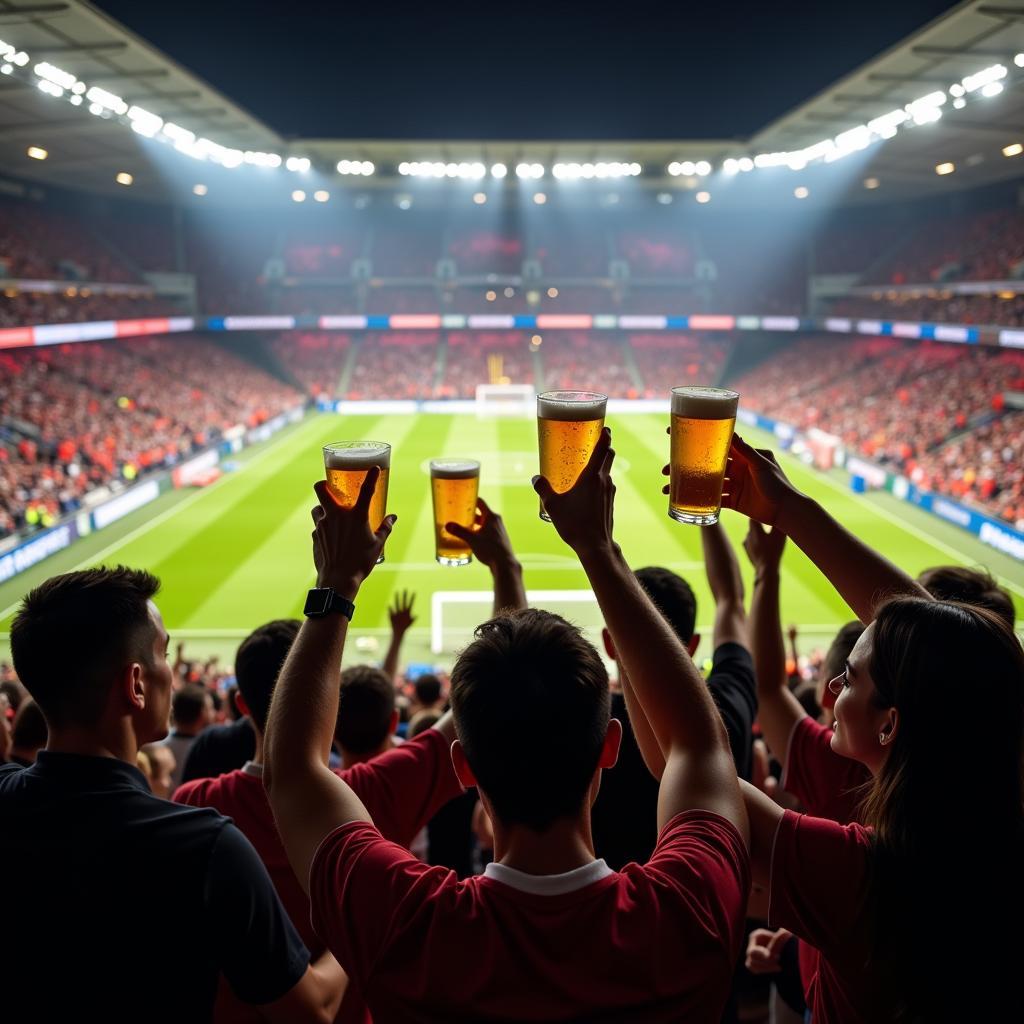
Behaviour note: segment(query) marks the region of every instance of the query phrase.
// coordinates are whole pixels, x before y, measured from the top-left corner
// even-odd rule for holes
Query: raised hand
[[[311,511],[315,526],[312,535],[318,587],[330,587],[343,596],[351,598],[373,567],[398,517],[394,515],[387,515],[378,530],[372,530],[369,523],[369,506],[380,472],[379,467],[371,467],[364,479],[355,505],[350,508],[342,508],[332,495],[325,480],[318,481],[313,487],[320,504]]]
[[[561,494],[555,492],[548,480],[540,475],[533,477],[533,485],[557,531],[564,541],[578,553],[606,549],[612,546],[614,496],[615,487],[610,474],[615,455],[611,445],[611,430],[604,427],[587,464],[572,488]]]
[[[404,590],[397,593],[394,598],[394,603],[389,607],[388,612],[392,630],[396,634],[404,634],[413,624],[417,619],[411,614],[416,594]]]
[[[783,949],[793,935],[785,929],[773,930],[758,928],[753,931],[749,937],[746,955],[746,967],[752,974],[765,974],[778,973],[781,969],[781,957]]]
[[[474,557],[482,564],[492,569],[498,564],[515,561],[513,549],[501,516],[490,508],[483,498],[478,497],[473,527],[468,528],[453,522],[445,523],[445,530],[457,538],[467,543]]]

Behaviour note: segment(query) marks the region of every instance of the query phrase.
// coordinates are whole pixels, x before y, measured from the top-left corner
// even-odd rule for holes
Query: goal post
[[[532,384],[480,384],[475,388],[476,410],[479,417],[504,416],[531,416],[535,414],[536,391]]]
[[[477,591],[435,591],[431,599],[431,650],[434,655],[453,652],[469,643],[477,626],[491,617],[493,604],[493,592],[489,590]],[[594,595],[591,590],[532,590],[527,592],[528,606],[541,608],[559,614],[580,627],[592,642],[598,643],[603,620]]]

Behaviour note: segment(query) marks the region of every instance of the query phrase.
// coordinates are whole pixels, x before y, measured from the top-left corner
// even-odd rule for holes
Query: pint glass
[[[671,439],[669,516],[678,522],[708,526],[718,522],[723,485],[734,427],[739,396],[736,392],[708,387],[675,387],[671,393]]]
[[[465,565],[472,561],[471,549],[467,543],[449,533],[444,527],[449,521],[470,529],[474,525],[480,466],[476,460],[444,458],[431,461],[430,466],[435,528],[435,552],[438,563],[449,566]]]
[[[607,400],[605,395],[590,392],[552,391],[538,395],[538,428],[540,472],[549,482],[556,493],[563,493],[571,489],[588,462],[603,429]],[[550,518],[541,503],[540,518],[550,523]]]
[[[369,469],[375,466],[381,470],[370,504],[368,517],[371,528],[376,531],[385,519],[391,451],[391,446],[386,443],[371,441],[342,441],[323,446],[324,460],[329,490],[338,504],[347,509],[355,505],[363,482]],[[385,561],[383,553],[377,559],[378,563]]]

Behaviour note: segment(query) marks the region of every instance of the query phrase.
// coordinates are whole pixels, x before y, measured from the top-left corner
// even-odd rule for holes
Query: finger
[[[601,467],[600,472],[607,476],[610,475],[611,470],[616,454],[615,450],[613,448],[609,447],[606,452]]]
[[[325,515],[324,509],[318,505],[311,509],[311,516],[315,527]]]
[[[671,428],[670,426],[665,428],[665,430],[666,434],[671,435]]]
[[[323,511],[330,507],[336,507],[337,503],[330,491],[326,480],[320,480],[315,483],[313,488]],[[326,504],[330,501],[331,505]]]
[[[398,517],[394,514],[387,515],[375,533],[376,537],[383,542],[390,536]]]
[[[580,475],[593,475],[600,472],[611,443],[611,430],[607,427],[603,427],[586,466]]]
[[[784,930],[780,930],[772,939],[766,947],[766,951],[769,956],[775,960],[779,959],[782,951],[791,938],[790,933]]]
[[[670,465],[664,465],[661,472],[663,476],[670,476]]]
[[[535,475],[531,481],[534,489],[541,499],[546,504],[549,499],[555,495],[555,493],[549,481],[544,477],[540,475]]]
[[[360,488],[359,494],[353,509],[367,515],[376,485],[380,475],[380,468],[376,466],[372,466],[367,472]]]
[[[754,520],[750,520],[748,526],[748,536],[751,540],[763,538],[766,532],[761,524]]]
[[[662,491],[663,494],[668,495],[670,492],[670,486],[666,484],[666,485],[663,486]]]
[[[493,513],[487,502],[482,497],[478,496],[477,501],[477,508],[484,518],[491,517]]]
[[[444,529],[453,536],[464,541],[469,541],[474,535],[475,532],[455,522],[449,522],[444,525]]]

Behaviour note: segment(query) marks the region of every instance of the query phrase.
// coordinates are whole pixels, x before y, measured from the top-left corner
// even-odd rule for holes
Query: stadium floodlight
[[[101,88],[94,86],[89,88],[86,94],[91,103],[116,114],[122,116],[128,112],[128,104],[120,97]]]
[[[133,174],[123,171],[117,173],[115,177],[116,182],[124,186],[129,186],[133,184]]]
[[[630,175],[635,176],[639,176],[642,172],[642,166],[639,162],[634,162],[629,165],[629,171]]]
[[[76,76],[57,67],[47,62],[42,62],[34,66],[33,71],[39,77],[47,80],[69,91],[79,84]]]
[[[285,163],[286,169],[293,172],[302,173],[308,172],[312,164],[308,157],[289,156]]]
[[[955,170],[955,164],[952,162],[944,162],[935,166],[935,174],[942,176],[953,173]]]
[[[1012,157],[1020,155],[1024,150],[1024,146],[1019,143],[1015,143],[1003,147],[1002,152],[1005,157]]]
[[[696,163],[687,160],[680,163],[679,166],[679,174],[686,176],[690,176],[696,173]]]
[[[1020,68],[1024,68],[1024,53],[1017,53],[1014,58],[1014,65]]]
[[[711,194],[706,191],[701,191],[696,193],[695,198],[698,203],[703,204],[708,204],[711,200]]]
[[[966,94],[981,90],[992,83],[996,83],[1007,76],[1008,70],[1003,64],[994,64],[962,79],[961,84]]]
[[[83,103],[81,95],[72,95],[69,99],[70,103],[75,106],[79,106]],[[2,71],[1,67],[0,71]]]
[[[486,204],[487,200],[487,195],[482,192],[476,192],[473,196],[473,202],[478,205],[482,205]]]
[[[7,62],[0,64],[0,73],[7,75],[12,74],[13,70],[13,65]]]
[[[270,168],[275,168],[280,166],[282,162],[281,155],[274,153],[268,153],[260,151],[245,151],[243,155],[243,160],[246,164],[256,166]]]
[[[806,199],[809,195],[809,189],[805,186],[797,186],[794,190],[794,197],[797,199]]]
[[[313,197],[316,202],[324,203],[329,200],[330,196],[328,191],[321,189],[314,192]]]
[[[201,197],[207,195],[208,187],[204,184],[198,183],[193,186],[192,191],[194,195]]]
[[[453,162],[445,164],[445,177],[454,178],[458,175],[458,165]]]
[[[947,94],[941,90],[937,90],[912,102],[905,107],[907,113],[917,126],[934,122],[940,119],[942,115],[941,106],[947,102]]]
[[[291,196],[292,200],[297,203],[305,202],[306,198],[306,192],[300,189],[292,190]]]
[[[994,82],[990,82],[981,88],[980,92],[983,97],[990,98],[999,94],[1003,91],[1004,87],[1001,82],[996,81]]]
[[[711,174],[712,168],[711,163],[705,160],[701,160],[696,162],[694,166],[695,173],[699,176],[706,176]]]
[[[963,109],[966,105],[966,100],[959,97],[953,100],[953,107],[956,109]]]
[[[64,89],[58,85],[48,80],[42,79],[37,82],[37,86],[40,91],[57,98],[61,98],[64,93]]]
[[[948,88],[948,94],[954,97],[961,97],[965,94],[966,90],[962,84],[958,83],[954,83]]]
[[[739,171],[739,163],[737,159],[733,158],[726,158],[723,163],[722,168],[723,173],[727,175],[736,175]]]
[[[400,175],[404,176],[408,176],[410,173],[410,168],[411,166],[409,162],[401,162],[398,166],[398,171]],[[339,169],[340,171],[340,164]]]
[[[533,195],[533,202],[538,205],[544,205],[547,201],[547,197],[545,193],[541,192],[538,192]]]
[[[740,157],[738,161],[739,170],[742,172],[748,172],[754,170],[754,161],[749,157]]]
[[[96,103],[91,103],[88,109],[90,113],[95,116],[101,116],[104,112],[104,108],[100,104]]]
[[[507,168],[505,164],[501,163],[496,163],[491,166],[490,173],[493,178],[501,179],[507,176]]]
[[[667,169],[668,173],[672,176],[677,176],[681,173],[680,170],[680,166],[679,162],[673,161],[668,165]]]
[[[126,112],[133,130],[142,135],[150,138],[156,135],[163,127],[163,119],[157,115],[143,108],[134,105]]]
[[[43,148],[35,146],[29,146],[26,151],[27,156],[30,158],[41,161],[47,159],[48,155],[48,151]]]

